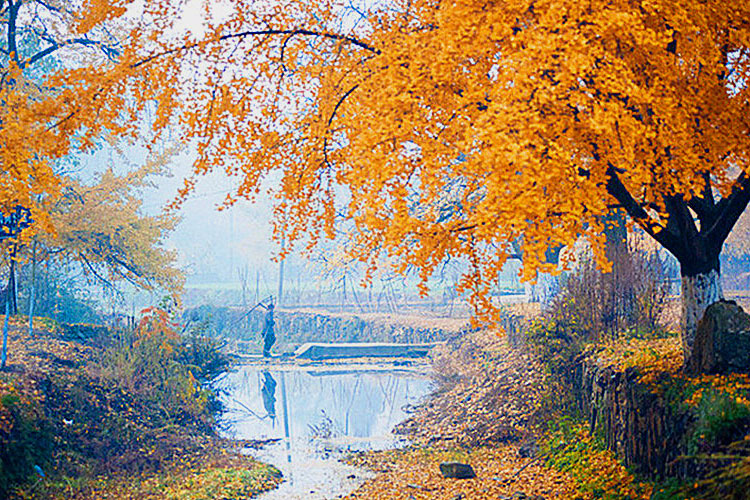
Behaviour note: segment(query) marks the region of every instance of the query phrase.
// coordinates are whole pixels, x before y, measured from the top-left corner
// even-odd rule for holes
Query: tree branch
[[[17,33],[17,29],[16,25],[18,12],[21,5],[21,0],[14,4],[12,0],[9,0],[8,11],[8,31],[7,35],[8,45],[8,51],[12,56],[13,60],[18,64],[19,60],[16,35]]]
[[[100,41],[87,39],[88,38],[76,38],[60,42],[50,39],[46,40],[52,45],[38,52],[25,61],[20,62],[21,68],[32,65],[42,58],[52,54],[58,50],[71,45],[92,46],[98,46],[107,57],[108,59],[112,60],[120,53],[115,49],[110,47],[105,43]]]
[[[665,207],[668,214],[668,218],[666,226],[666,230],[668,234],[679,236],[683,243],[686,239],[691,240],[698,237],[699,234],[693,217],[688,208],[688,206],[682,195],[673,195],[669,196],[664,196]]]
[[[715,202],[713,198],[713,191],[710,180],[710,172],[703,172],[702,176],[704,180],[704,186],[700,197],[695,196],[687,201],[688,206],[697,214],[701,224],[701,228],[707,227],[713,224],[715,215]]]
[[[608,179],[606,185],[607,192],[616,199],[631,218],[659,243],[666,248],[672,251],[678,247],[678,242],[676,238],[667,232],[665,227],[652,218],[638,202],[633,197],[622,182],[618,175],[614,166],[609,164],[607,170]]]
[[[286,35],[290,37],[298,35],[323,37],[334,40],[347,42],[379,55],[381,51],[353,37],[334,33],[329,33],[300,28],[298,29],[280,30],[276,29],[254,30],[220,36],[212,41],[222,41],[237,38],[243,38],[249,36],[278,35]],[[132,68],[136,68],[146,64],[160,57],[192,49],[200,45],[200,43],[196,42],[160,52],[152,55],[131,65]]]
[[[336,115],[338,110],[343,103],[359,86],[359,83],[346,92],[339,100],[336,104],[328,120],[327,125],[329,129]],[[324,138],[323,148],[324,160],[326,164],[329,168],[333,168],[329,161],[327,152],[328,148],[328,133]]]
[[[716,204],[717,216],[711,227],[707,228],[706,235],[707,240],[722,245],[735,224],[750,202],[750,177],[744,170],[735,181],[730,195]]]

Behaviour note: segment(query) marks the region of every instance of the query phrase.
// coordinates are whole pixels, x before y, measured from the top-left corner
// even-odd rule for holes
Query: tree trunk
[[[17,294],[15,266],[15,257],[16,253],[15,246],[11,256],[10,269],[10,273],[8,285],[8,289],[10,300],[10,305],[9,309],[12,316],[18,314],[17,303]]]
[[[33,337],[33,320],[34,316],[35,294],[36,289],[35,285],[36,279],[36,248],[38,242],[34,241],[32,249],[32,262],[30,290],[29,305],[28,315],[29,325],[29,335]]]
[[[718,267],[709,271],[690,275],[683,274],[681,289],[682,306],[681,311],[681,335],[683,354],[686,361],[691,355],[698,324],[708,306],[722,299],[723,297],[720,280],[720,273]]]
[[[710,164],[703,172],[704,185],[702,190],[687,197],[679,193],[663,195],[663,209],[667,216],[654,217],[652,212],[647,211],[648,205],[634,197],[620,178],[620,171],[611,163],[607,170],[607,190],[633,220],[662,246],[671,252],[680,261],[682,280],[682,327],[683,351],[687,359],[692,350],[697,324],[708,306],[721,298],[719,255],[724,242],[739,218],[750,202],[750,174],[744,171],[736,178],[729,193],[717,196],[712,185]]]
[[[5,313],[3,327],[2,349],[0,355],[0,370],[4,370],[6,368],[7,356],[8,327],[9,322],[10,310],[9,312],[10,304],[10,297],[7,293],[5,299]]]

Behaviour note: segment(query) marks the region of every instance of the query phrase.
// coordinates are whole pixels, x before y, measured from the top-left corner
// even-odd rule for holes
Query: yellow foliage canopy
[[[746,83],[750,66],[750,6],[729,2],[622,1],[618,2],[537,1],[481,2],[395,1],[361,12],[339,1],[262,4],[239,0],[219,23],[206,7],[206,38],[187,49],[167,44],[147,63],[153,78],[181,89],[168,100],[187,137],[198,140],[197,174],[219,167],[241,179],[236,196],[256,197],[262,177],[279,170],[277,221],[291,239],[332,235],[337,209],[355,223],[352,252],[371,266],[384,255],[419,268],[424,279],[447,257],[463,257],[473,266],[461,286],[475,293],[480,306],[489,306],[488,291],[511,250],[509,242],[521,239],[527,279],[537,270],[553,270],[543,257],[549,246],[570,245],[582,236],[590,242],[599,260],[604,261],[601,217],[616,204],[678,258],[686,275],[706,273],[717,265],[721,245],[750,198],[750,181],[747,176],[750,139],[750,102]]]
[[[268,172],[281,172],[276,213],[279,227],[290,240],[331,236],[338,212],[354,222],[352,254],[372,266],[383,256],[418,267],[425,280],[446,257],[464,258],[472,265],[461,286],[474,294],[480,307],[491,308],[488,291],[511,250],[509,242],[521,241],[526,279],[553,267],[543,259],[546,249],[586,238],[604,262],[601,216],[615,205],[623,207],[634,221],[677,256],[687,277],[717,270],[720,247],[750,198],[748,167],[750,116],[747,81],[750,68],[750,5],[723,1],[626,0],[614,2],[512,0],[507,2],[402,0],[372,5],[366,12],[343,0],[258,2],[237,0],[228,5],[202,1],[200,34],[181,34],[180,23],[190,5],[166,1],[87,0],[68,20],[69,35],[117,33],[117,56],[82,59],[74,68],[53,72],[31,91],[21,85],[24,60],[10,56],[3,81],[0,138],[5,176],[0,204],[27,203],[31,193],[54,192],[56,183],[47,161],[67,154],[74,145],[85,147],[105,130],[118,135],[136,134],[131,120],[151,102],[159,103],[151,124],[157,137],[166,125],[175,125],[182,140],[197,146],[196,174],[219,168],[240,179],[235,197],[254,198]],[[195,184],[187,178],[183,195]]]
[[[154,216],[142,214],[139,189],[149,184],[148,175],[156,173],[154,165],[147,165],[123,175],[117,175],[110,169],[105,170],[91,187],[69,179],[64,179],[62,194],[55,205],[48,210],[56,232],[45,236],[43,243],[48,255],[59,258],[71,259],[80,263],[84,271],[107,283],[124,279],[134,285],[150,289],[157,285],[175,294],[181,288],[184,278],[182,272],[175,266],[176,252],[162,248],[162,240],[175,226],[178,220],[175,216],[158,215]]]

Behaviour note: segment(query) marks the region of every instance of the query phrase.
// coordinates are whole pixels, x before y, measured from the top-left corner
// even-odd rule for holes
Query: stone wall
[[[688,464],[677,459],[686,452],[684,440],[690,417],[668,403],[664,395],[652,391],[650,387],[638,382],[638,375],[634,369],[618,372],[609,367],[599,366],[593,358],[584,358],[577,367],[574,377],[577,408],[588,421],[592,433],[601,436],[607,448],[616,453],[626,466],[651,477],[680,476],[693,472],[687,470]]]
[[[434,342],[446,340],[457,333],[458,329],[449,329],[432,326],[417,326],[415,321],[399,321],[398,317],[377,319],[360,317],[352,314],[341,314],[337,315],[305,311],[277,310],[274,314],[277,341],[276,351],[288,350],[307,342],[384,342],[417,343]],[[212,332],[232,340],[239,341],[244,350],[252,352],[259,351],[260,337],[264,321],[265,311],[256,309],[245,317],[240,309],[209,307],[205,306],[186,311],[186,317],[196,321],[208,319]],[[258,344],[258,349],[253,349],[254,344]]]

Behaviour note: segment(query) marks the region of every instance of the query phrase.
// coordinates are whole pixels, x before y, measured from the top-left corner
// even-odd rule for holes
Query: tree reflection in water
[[[394,425],[407,417],[402,407],[415,403],[429,391],[429,379],[404,373],[340,371],[321,372],[297,370],[273,371],[249,365],[241,367],[225,379],[224,389],[228,396],[224,401],[229,412],[231,430],[238,438],[255,439],[284,438],[293,439],[310,439],[312,430],[324,425],[332,429],[328,437],[334,437],[349,449],[367,449],[393,446],[394,438],[390,432]],[[281,404],[277,406],[276,388],[281,385]],[[282,419],[282,426],[275,426],[276,416]]]

